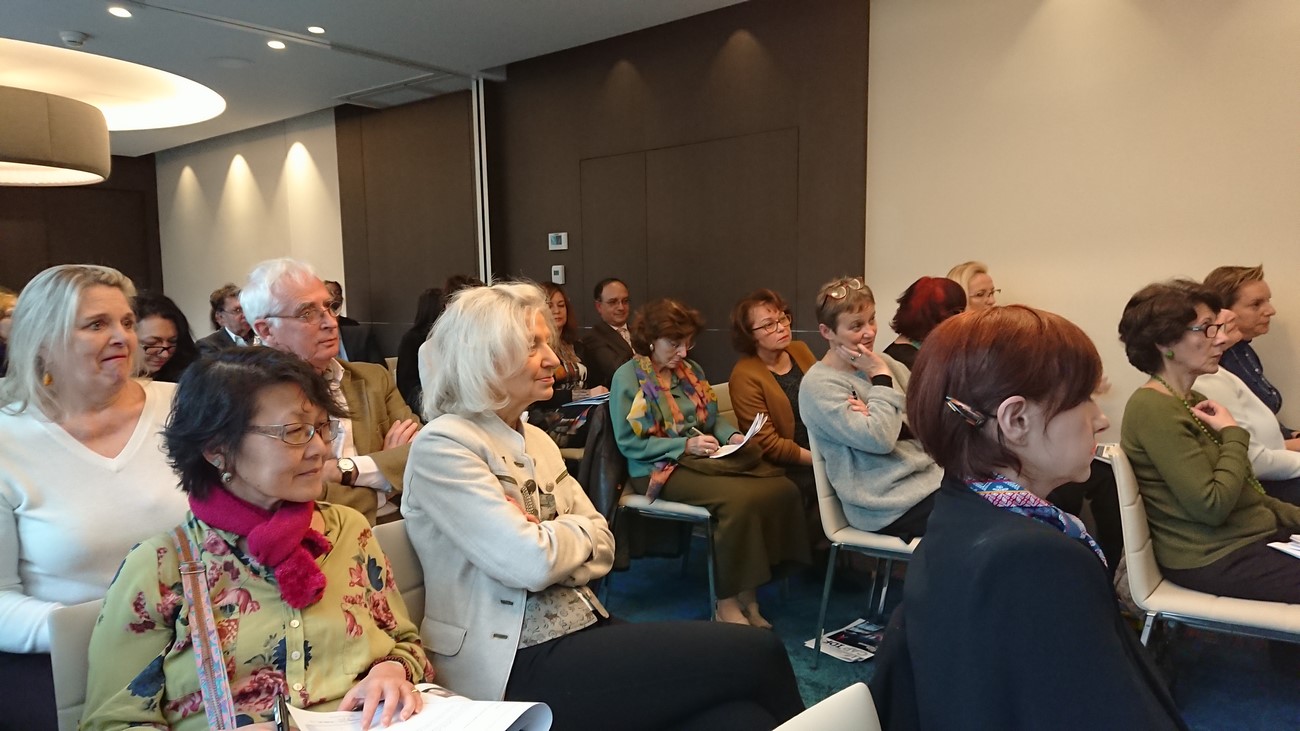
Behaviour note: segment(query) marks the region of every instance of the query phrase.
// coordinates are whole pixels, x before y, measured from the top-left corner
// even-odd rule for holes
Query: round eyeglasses
[[[843,280],[840,284],[829,289],[822,293],[820,300],[823,304],[829,298],[837,299],[842,299],[846,297],[850,291],[854,291],[861,290],[864,286],[863,282],[857,277]]]
[[[341,422],[336,419],[331,419],[316,425],[304,423],[293,423],[278,425],[250,425],[247,430],[249,432],[277,438],[289,445],[298,446],[307,444],[318,432],[324,442],[331,442],[341,433]]]

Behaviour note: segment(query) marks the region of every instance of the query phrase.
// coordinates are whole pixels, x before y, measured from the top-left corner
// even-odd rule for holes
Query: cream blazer
[[[409,537],[421,561],[425,579],[427,608],[419,629],[440,683],[475,700],[502,700],[520,639],[527,593],[555,585],[580,586],[605,575],[613,565],[614,541],[608,525],[567,470],[558,448],[544,432],[526,423],[515,431],[494,414],[467,417],[447,414],[427,424],[412,443],[406,470],[402,509]],[[518,505],[524,504],[520,487],[533,480],[543,495],[553,496],[559,516],[540,525],[528,521]]]

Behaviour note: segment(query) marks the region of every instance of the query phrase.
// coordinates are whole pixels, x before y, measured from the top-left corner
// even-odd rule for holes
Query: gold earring
[[[42,378],[42,382],[43,386],[48,387],[52,386],[54,380],[52,374],[47,371]]]

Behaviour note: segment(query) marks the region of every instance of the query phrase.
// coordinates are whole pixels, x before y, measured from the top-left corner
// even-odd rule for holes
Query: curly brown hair
[[[703,329],[704,321],[699,312],[674,299],[662,298],[648,303],[637,310],[629,327],[632,348],[638,355],[649,356],[650,346],[656,339],[663,338],[679,342],[693,337]]]

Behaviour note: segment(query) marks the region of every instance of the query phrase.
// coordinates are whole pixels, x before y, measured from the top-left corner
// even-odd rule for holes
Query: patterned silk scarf
[[[1103,551],[1076,516],[1063,511],[1050,503],[1029,492],[1015,482],[999,475],[992,481],[965,480],[967,487],[997,507],[1026,516],[1057,529],[1069,536],[1086,544],[1097,556],[1104,566],[1108,565]]]
[[[686,426],[686,420],[677,402],[668,377],[657,373],[649,357],[636,355],[632,360],[639,387],[626,418],[635,435],[641,438],[677,438],[682,436]],[[707,382],[697,377],[691,362],[683,359],[674,372],[678,379],[678,387],[695,405],[695,424],[702,426],[708,422],[708,405],[717,399]],[[646,495],[651,501],[655,500],[678,464],[673,460],[665,459],[654,463]]]

